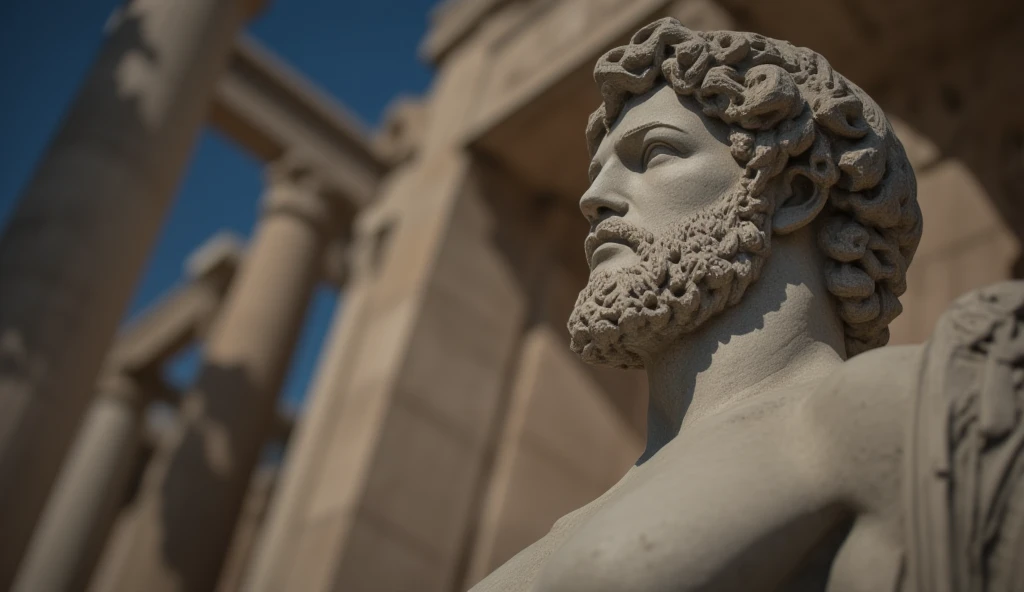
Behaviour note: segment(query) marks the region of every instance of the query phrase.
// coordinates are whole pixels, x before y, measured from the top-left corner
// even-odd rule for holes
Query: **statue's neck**
[[[645,360],[650,388],[647,448],[640,462],[652,456],[687,426],[727,409],[763,392],[824,377],[842,363],[845,356],[843,328],[825,288],[816,246],[808,232],[774,241],[773,250],[758,281],[751,286],[739,304],[726,310],[699,329]]]

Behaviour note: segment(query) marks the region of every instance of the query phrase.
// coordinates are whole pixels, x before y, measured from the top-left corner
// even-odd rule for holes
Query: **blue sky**
[[[389,100],[401,94],[422,94],[431,80],[431,71],[417,59],[416,49],[427,28],[429,10],[438,0],[267,0],[269,6],[248,28],[250,33],[357,115],[369,128],[376,127]],[[3,106],[0,110],[0,223],[5,226],[11,211],[102,42],[101,28],[120,0],[54,0],[39,2],[10,0],[0,3],[0,84]],[[141,311],[181,279],[182,264],[190,252],[219,230],[232,230],[248,238],[257,215],[257,202],[263,187],[260,163],[211,130],[204,130],[126,318]],[[314,300],[282,394],[292,404],[302,399],[335,306],[335,293],[322,288]],[[168,371],[173,382],[185,385],[194,373],[198,357],[194,351],[182,356]]]

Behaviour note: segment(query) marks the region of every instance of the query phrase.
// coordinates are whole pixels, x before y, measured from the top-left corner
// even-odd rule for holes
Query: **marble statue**
[[[476,591],[599,592],[775,591],[906,592],[1024,591],[1024,335],[1024,289],[1018,282],[998,285],[964,296],[942,317],[930,342],[920,346],[884,347],[922,230],[915,178],[903,149],[878,105],[813,51],[751,33],[690,31],[672,18],[650,24],[601,58],[594,73],[604,102],[589,120],[590,186],[579,204],[592,229],[584,245],[592,274],[569,320],[572,347],[586,362],[647,370],[650,388],[647,447],[635,466],[602,497],[560,519],[543,539],[524,550],[475,587]]]

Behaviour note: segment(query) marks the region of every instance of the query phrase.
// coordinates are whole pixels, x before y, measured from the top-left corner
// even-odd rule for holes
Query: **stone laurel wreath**
[[[630,97],[644,94],[664,80],[680,95],[696,99],[705,114],[731,125],[731,154],[746,167],[746,181],[752,202],[745,215],[765,229],[777,202],[791,196],[797,183],[814,193],[827,217],[821,227],[818,243],[829,259],[826,275],[826,287],[838,300],[849,357],[888,342],[888,324],[902,311],[898,298],[906,289],[906,271],[921,237],[922,221],[916,198],[916,182],[909,161],[880,108],[862,90],[834,71],[823,57],[810,50],[755,34],[723,31],[697,33],[686,28],[670,17],[647,25],[633,36],[629,45],[612,49],[599,60],[594,72],[604,103],[590,118],[586,135],[592,155]]]

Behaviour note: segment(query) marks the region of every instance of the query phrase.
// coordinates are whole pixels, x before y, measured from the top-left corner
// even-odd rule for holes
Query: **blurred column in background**
[[[491,218],[472,190],[470,157],[456,153],[434,156],[398,175],[382,192],[382,208],[365,217],[372,267],[362,278],[359,299],[348,299],[318,369],[304,423],[286,461],[280,496],[274,500],[266,540],[251,567],[251,590],[448,590],[457,578],[465,532],[474,515],[474,498],[488,443],[524,320],[524,296],[490,238]],[[387,201],[402,200],[401,220],[390,218]]]
[[[131,0],[112,18],[106,43],[0,239],[0,415],[0,577],[0,589],[8,588],[77,427],[85,412],[103,360],[148,255],[206,112],[214,86],[223,72],[237,32],[258,3],[253,0]]]
[[[187,266],[189,282],[158,302],[122,331],[107,361],[96,399],[84,421],[45,508],[17,576],[13,590],[24,592],[45,591],[54,592],[84,590],[121,504],[126,497],[130,478],[142,444],[146,406],[155,399],[176,399],[162,377],[164,363],[199,338],[212,319],[220,305],[241,259],[241,245],[233,236],[221,235],[211,240],[192,255]]]
[[[316,175],[303,162],[286,157],[285,161],[272,165],[264,212],[239,273],[205,345],[202,366],[195,386],[182,403],[180,423],[158,450],[144,477],[139,497],[115,546],[121,554],[99,573],[98,590],[167,591],[212,590],[216,585],[253,470],[274,425],[279,391],[313,291],[322,276],[325,250],[353,212],[343,198],[326,190]]]
[[[369,296],[369,281],[373,274],[375,238],[383,238],[385,234],[363,233],[357,227],[351,249],[351,266],[342,301],[335,313],[330,332],[325,339],[314,378],[310,385],[310,392],[295,433],[287,448],[277,487],[271,499],[264,526],[258,538],[252,559],[243,571],[244,590],[275,590],[274,585],[282,576],[282,564],[291,558],[289,531],[294,528],[293,521],[299,518],[307,500],[309,481],[316,471],[323,470],[326,451],[319,440],[336,429],[340,397],[332,390],[350,373],[353,356],[347,354],[360,346],[356,339],[362,336],[363,316],[352,312],[365,310]]]
[[[347,300],[321,358],[303,422],[288,453],[278,495],[273,500],[265,535],[248,573],[246,591],[413,590],[420,592],[449,590],[458,582],[466,530],[475,518],[475,498],[506,385],[525,320],[525,296],[494,241],[496,221],[479,190],[477,161],[461,144],[459,135],[472,111],[482,71],[488,66],[480,46],[472,44],[453,54],[435,83],[427,122],[414,157],[384,180],[377,202],[361,213],[355,230],[364,255],[356,275],[358,297]],[[508,22],[479,30],[482,38],[493,38]]]

